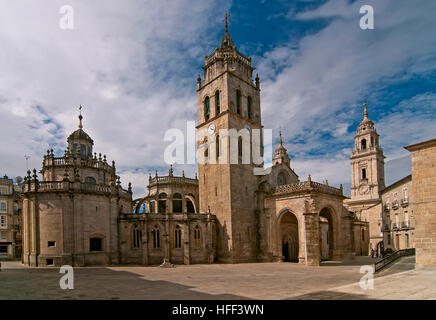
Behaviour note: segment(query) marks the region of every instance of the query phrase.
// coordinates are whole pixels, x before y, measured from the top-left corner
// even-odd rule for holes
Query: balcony
[[[398,231],[400,229],[399,224],[395,223],[392,223],[392,230],[394,231]]]
[[[384,206],[384,211],[389,211],[390,209],[390,204],[389,203],[385,203]]]
[[[392,203],[392,209],[396,210],[397,209],[399,208],[399,205],[397,200],[394,200]]]
[[[401,204],[403,208],[404,207],[408,206],[409,202],[408,198],[404,198],[401,200]]]

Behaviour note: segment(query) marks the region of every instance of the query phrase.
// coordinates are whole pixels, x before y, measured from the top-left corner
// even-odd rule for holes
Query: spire
[[[279,136],[280,134],[279,143],[281,146],[283,145],[282,140],[282,131],[280,130]]]
[[[230,14],[227,12],[223,21],[225,22],[225,31],[221,41],[221,48],[233,48],[234,45],[232,40],[229,34],[228,26],[229,24],[228,18],[230,17]]]
[[[79,118],[78,116],[79,120],[79,129],[82,129],[83,128],[82,121],[83,118],[81,114],[82,106],[81,104],[79,107]]]
[[[228,33],[228,26],[229,22],[228,24],[228,19],[230,16],[231,15],[227,12],[226,12],[224,20],[225,24],[225,33],[229,34]]]
[[[367,103],[365,100],[364,105],[364,119],[368,119]]]

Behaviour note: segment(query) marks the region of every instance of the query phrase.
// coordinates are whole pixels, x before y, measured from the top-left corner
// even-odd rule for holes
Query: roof
[[[412,180],[412,176],[411,174],[393,183],[385,188],[380,192],[384,193],[386,191],[390,190],[404,183],[408,182]]]
[[[85,140],[91,143],[93,143],[93,141],[90,137],[83,129],[79,128],[79,129],[75,131],[71,134],[70,135],[67,139],[68,143],[71,140]]]
[[[405,149],[411,152],[414,151],[430,147],[436,146],[436,139],[430,139],[432,140],[428,140],[424,141],[409,145],[404,147]]]

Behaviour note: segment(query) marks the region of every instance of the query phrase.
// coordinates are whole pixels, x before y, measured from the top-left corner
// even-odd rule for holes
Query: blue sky
[[[282,127],[286,146],[292,159],[291,165],[303,180],[310,172],[317,181],[328,179],[330,184],[349,186],[350,176],[349,157],[356,128],[362,118],[363,100],[367,97],[370,117],[376,124],[386,156],[386,175],[388,184],[410,173],[410,156],[403,146],[436,137],[436,44],[434,20],[436,1],[414,2],[403,0],[361,1],[332,0],[318,1],[229,1],[196,0],[128,1],[93,1],[73,0],[68,3],[74,8],[75,29],[66,31],[59,28],[59,9],[65,1],[14,1],[0,0],[0,71],[0,109],[2,119],[0,147],[4,150],[0,162],[1,171],[11,176],[24,175],[26,162],[23,154],[31,155],[30,167],[40,168],[42,157],[48,147],[59,153],[66,148],[66,138],[77,126],[77,105],[84,105],[84,126],[95,142],[95,151],[107,154],[109,160],[115,160],[124,185],[132,181],[136,197],[145,194],[148,173],[157,170],[163,175],[168,171],[163,159],[165,130],[172,128],[185,129],[187,120],[196,120],[196,75],[201,72],[204,56],[211,53],[218,44],[223,32],[223,17],[226,11],[230,12],[230,33],[241,52],[251,56],[261,79],[262,118],[265,128],[273,129],[275,138]],[[375,15],[375,30],[361,30],[359,8],[365,4],[373,5]],[[197,168],[193,165],[175,166],[177,175],[183,170],[192,177]]]

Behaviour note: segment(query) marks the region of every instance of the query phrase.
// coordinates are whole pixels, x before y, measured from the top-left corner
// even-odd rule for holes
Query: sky
[[[196,76],[203,71],[204,56],[213,52],[223,33],[225,12],[230,11],[230,34],[241,53],[251,57],[261,80],[261,107],[264,127],[272,130],[276,145],[280,128],[291,159],[291,166],[304,181],[310,172],[314,181],[328,180],[330,185],[343,184],[347,195],[350,185],[350,154],[356,129],[363,116],[363,101],[367,100],[370,119],[374,121],[384,151],[387,185],[410,173],[410,155],[403,146],[436,137],[436,43],[434,17],[436,2],[397,0],[369,1],[326,0],[322,1],[244,0],[235,1],[189,0],[128,0],[62,1],[0,0],[0,149],[0,173],[11,177],[26,175],[26,155],[30,155],[29,167],[40,169],[43,156],[48,148],[53,148],[56,155],[62,156],[68,134],[77,129],[78,105],[83,105],[84,129],[94,140],[94,151],[106,154],[109,162],[114,160],[123,185],[133,182],[134,198],[145,195],[149,173],[168,174],[168,165],[164,162],[165,132],[172,128],[185,130],[187,121],[194,121],[197,117]],[[374,30],[362,30],[359,26],[361,5],[371,5],[374,9]],[[59,10],[66,3],[74,9],[74,29],[61,29],[58,24],[64,14]],[[197,165],[174,165],[175,174],[194,177]]]

